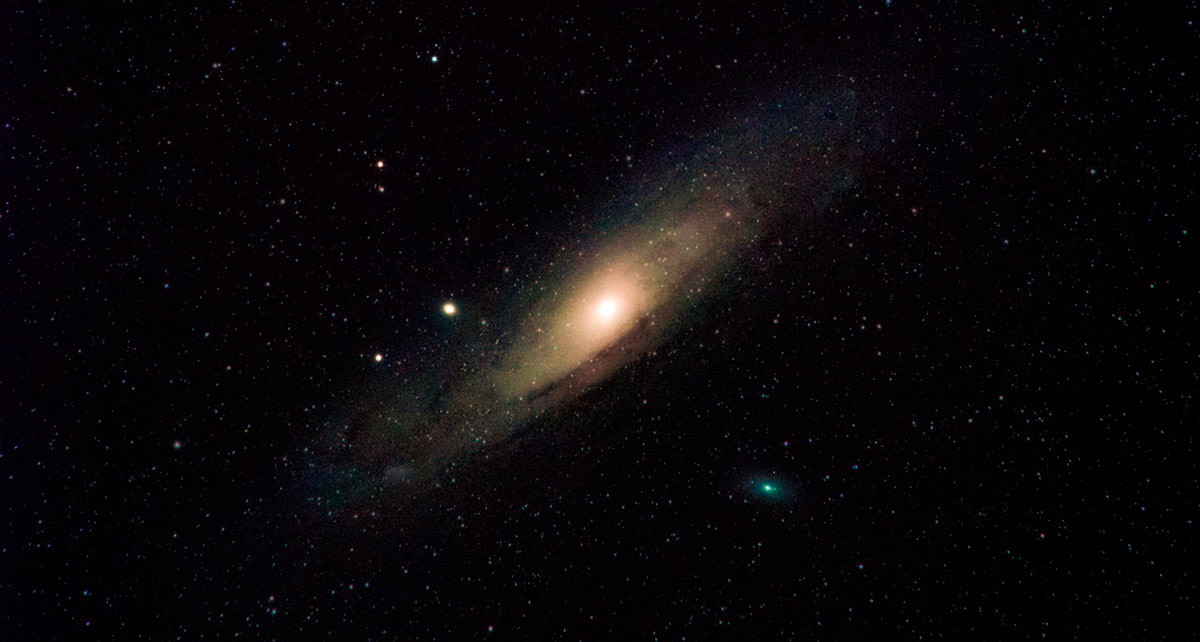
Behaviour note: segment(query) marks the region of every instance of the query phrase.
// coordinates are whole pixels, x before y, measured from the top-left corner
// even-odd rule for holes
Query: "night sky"
[[[1154,639],[1194,626],[1197,489],[1198,280],[1195,253],[1199,94],[1197,5],[871,2],[721,3],[665,10],[614,6],[254,3],[12,3],[0,23],[0,640],[323,640]]]

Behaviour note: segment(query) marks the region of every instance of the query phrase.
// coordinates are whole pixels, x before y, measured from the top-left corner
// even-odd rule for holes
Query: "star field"
[[[0,181],[0,638],[7,640],[302,640],[1177,639],[1194,609],[1197,381],[1195,233],[1197,28],[1193,8],[1079,4],[814,3],[653,7],[262,5],[67,7],[16,3],[0,26]]]

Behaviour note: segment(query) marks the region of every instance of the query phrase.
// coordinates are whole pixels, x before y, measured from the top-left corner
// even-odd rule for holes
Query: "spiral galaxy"
[[[559,410],[677,334],[692,311],[739,288],[741,266],[763,246],[795,234],[854,181],[862,158],[877,139],[883,116],[864,109],[858,91],[843,89],[771,102],[671,153],[658,174],[630,189],[631,196],[619,207],[609,207],[594,238],[581,239],[578,249],[545,257],[546,274],[533,277],[540,285],[534,296],[513,294],[498,339],[453,356],[433,356],[418,367],[424,376],[394,384],[331,420],[326,438],[337,443],[321,477],[350,478],[358,491],[394,486],[420,487],[466,465],[473,456],[484,456],[539,418]],[[444,303],[444,315],[469,315],[471,293],[463,293],[455,303]]]

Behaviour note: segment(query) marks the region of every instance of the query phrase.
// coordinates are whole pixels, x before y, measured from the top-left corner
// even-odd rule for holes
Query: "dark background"
[[[0,179],[0,639],[748,639],[1158,639],[1195,621],[1194,555],[1197,282],[1194,257],[1197,114],[1195,5],[892,3],[730,3],[682,9],[583,7],[229,3],[218,8],[148,3],[89,5],[17,2],[4,9],[0,42]],[[864,161],[854,186],[738,265],[739,286],[693,310],[668,342],[552,416],[527,428],[489,460],[411,503],[369,496],[333,506],[342,490],[315,453],[341,419],[381,410],[368,393],[393,374],[370,358],[381,351],[404,372],[428,371],[457,339],[437,310],[443,300],[500,308],[554,256],[609,220],[606,207],[679,161],[676,152],[780,95],[861,87],[865,110],[891,113],[890,138]]]

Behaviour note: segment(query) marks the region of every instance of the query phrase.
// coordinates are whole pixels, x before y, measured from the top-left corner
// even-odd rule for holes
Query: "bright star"
[[[454,316],[457,312],[457,306],[452,302],[446,302],[442,307],[443,313],[448,316]]]
[[[374,355],[374,360],[377,362],[381,362],[383,359],[383,355],[378,353]]]

